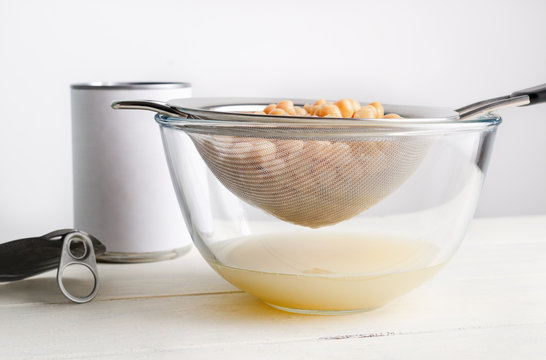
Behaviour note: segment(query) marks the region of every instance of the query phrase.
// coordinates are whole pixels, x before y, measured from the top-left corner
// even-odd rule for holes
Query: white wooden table
[[[53,272],[19,282],[0,285],[0,359],[209,359],[213,358],[320,359],[354,358],[371,359],[546,359],[546,216],[486,219],[475,220],[465,241],[455,257],[441,273],[420,288],[380,309],[355,315],[335,316],[314,316],[285,313],[266,306],[253,297],[237,290],[212,271],[195,250],[180,259],[157,263],[128,265],[100,264],[101,288],[96,300],[82,305],[72,304],[63,298],[56,287]]]

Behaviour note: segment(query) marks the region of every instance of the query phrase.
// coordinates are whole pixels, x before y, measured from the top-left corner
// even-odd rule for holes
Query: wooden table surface
[[[99,264],[101,287],[98,295],[92,302],[80,305],[69,303],[56,288],[54,272],[17,282],[0,285],[0,359],[210,359],[214,357],[228,359],[250,358],[279,359],[289,358],[310,359],[546,359],[546,216],[474,219],[468,235],[452,261],[434,278],[416,290],[382,308],[369,312],[340,316],[317,316],[290,314],[272,308],[227,283],[203,261],[195,249],[180,259],[155,263],[127,265]]]

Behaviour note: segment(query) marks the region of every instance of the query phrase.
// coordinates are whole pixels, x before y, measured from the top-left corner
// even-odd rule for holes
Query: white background
[[[194,84],[194,96],[253,96],[325,98],[353,97],[391,103],[424,104],[454,107],[546,82],[546,2],[541,0],[503,1],[286,1],[136,1],[30,1],[0,0],[0,242],[72,225],[71,133],[69,83],[99,80],[124,81],[189,81]],[[477,216],[546,214],[546,105],[502,111],[504,122],[499,130],[492,160]]]

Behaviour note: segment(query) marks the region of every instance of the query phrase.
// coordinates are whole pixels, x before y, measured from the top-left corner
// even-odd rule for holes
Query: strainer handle
[[[478,102],[456,109],[459,114],[459,118],[463,120],[479,114],[508,107],[532,105],[539,103],[546,102],[546,84],[542,84],[537,86],[514,92],[510,95],[490,99]]]
[[[164,102],[152,100],[126,100],[122,101],[117,101],[112,103],[112,109],[126,109],[147,110],[174,117],[181,118],[187,118],[187,114],[180,111]]]
[[[518,91],[514,92],[509,96],[514,97],[525,95],[529,96],[530,103],[527,105],[531,105],[539,103],[546,102],[546,83],[537,86],[525,89]]]

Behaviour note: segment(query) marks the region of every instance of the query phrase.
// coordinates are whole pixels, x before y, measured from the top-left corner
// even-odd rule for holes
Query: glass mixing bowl
[[[183,119],[156,114],[160,128],[173,181],[186,224],[196,246],[206,261],[229,282],[274,307],[287,311],[302,313],[333,314],[369,310],[379,307],[417,287],[442,269],[461,243],[476,207],[496,130],[502,119],[492,114],[469,120],[438,119],[360,120],[358,124],[331,119],[321,119],[314,126],[284,119],[278,122],[258,122],[243,118],[219,119],[211,112],[206,117]],[[417,144],[421,151],[401,181],[375,204],[348,219],[323,226],[304,226],[281,220],[279,216],[240,196],[232,186],[220,177],[215,167],[223,164],[221,157],[214,167],[204,153],[212,139],[267,139],[312,142],[375,144]],[[249,107],[222,108],[222,112],[246,113],[264,107],[254,105]],[[277,179],[264,178],[258,183],[266,192]],[[403,162],[416,154],[407,153],[396,161]]]

